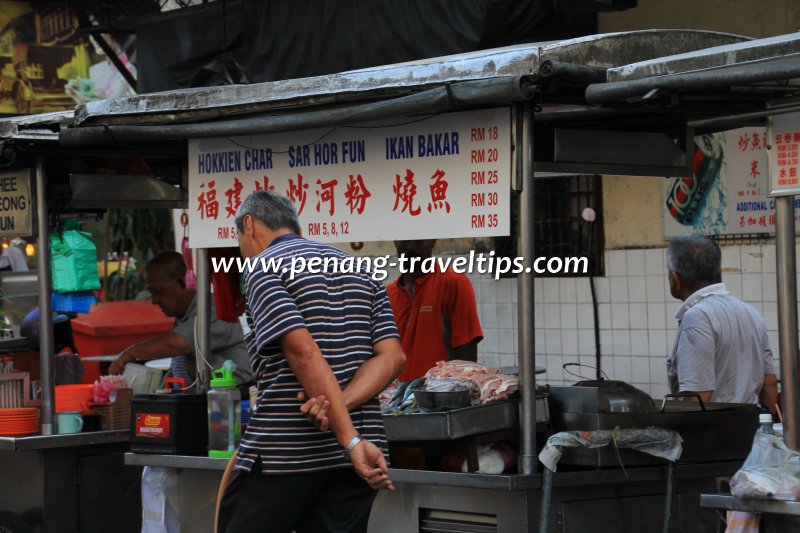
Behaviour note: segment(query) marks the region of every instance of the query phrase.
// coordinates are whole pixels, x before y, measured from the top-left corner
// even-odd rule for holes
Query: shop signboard
[[[772,196],[783,196],[800,194],[800,156],[800,113],[791,113],[771,116],[768,127],[769,139],[769,165],[770,191]]]
[[[189,141],[189,213],[190,245],[194,248],[237,246],[235,214],[242,201],[253,191],[268,189],[288,197],[297,209],[303,236],[319,242],[356,242],[407,239],[506,236],[510,229],[511,136],[509,107],[399,120],[395,123],[335,127],[276,134],[193,140]]]
[[[32,203],[30,181],[30,173],[26,170],[21,171],[0,173],[0,238],[32,236]]]
[[[766,127],[748,127],[695,137],[694,171],[692,176],[664,180],[662,203],[665,239],[689,232],[710,235],[774,234],[775,220],[775,200],[770,194],[772,187],[769,177],[768,164],[768,151],[771,155],[776,150],[768,150],[768,146],[776,147],[768,138]],[[796,220],[800,220],[800,209],[796,207]]]

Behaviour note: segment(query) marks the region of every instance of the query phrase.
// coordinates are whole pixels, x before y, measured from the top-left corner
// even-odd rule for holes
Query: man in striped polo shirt
[[[387,475],[387,447],[377,394],[401,371],[405,358],[384,286],[364,271],[349,273],[342,269],[310,269],[297,273],[292,262],[326,261],[326,265],[351,257],[338,249],[301,238],[298,217],[290,199],[266,190],[248,195],[235,215],[241,254],[257,264],[244,273],[250,331],[247,340],[258,391],[258,399],[238,453],[235,470],[222,501],[220,511],[220,532],[348,532],[365,531],[376,488],[394,489]],[[320,430],[300,411],[299,393],[326,407],[330,430]],[[341,390],[350,383],[346,398]]]

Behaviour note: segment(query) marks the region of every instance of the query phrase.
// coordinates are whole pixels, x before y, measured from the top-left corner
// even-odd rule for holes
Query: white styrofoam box
[[[665,302],[665,291],[664,276],[646,276],[646,296],[648,302],[659,303]]]
[[[559,281],[559,285],[560,303],[576,303],[577,299],[576,278],[561,278]]]
[[[649,329],[664,329],[666,326],[666,319],[665,306],[660,303],[649,303],[647,306],[647,324]]]
[[[761,274],[759,273],[749,273],[747,274],[742,274],[742,294],[741,298],[745,301],[749,303],[759,302],[763,301],[763,296]]]
[[[763,256],[760,245],[743,245],[741,249],[742,273],[760,273],[762,270],[762,256]]]
[[[559,304],[546,303],[544,306],[544,324],[545,328],[552,329],[561,327],[560,318],[560,308]]]
[[[631,355],[636,356],[645,357],[649,356],[649,347],[648,330],[631,330],[630,335]]]
[[[650,276],[659,276],[663,277],[666,273],[664,249],[647,249],[644,251],[645,259],[645,275]]]
[[[562,354],[572,356],[579,355],[578,342],[578,330],[574,329],[562,329]]]
[[[630,328],[643,330],[648,328],[647,319],[647,304],[643,303],[631,303],[629,306],[629,314]]]
[[[640,357],[634,356],[631,360],[632,379],[634,383],[650,383],[650,357]]]
[[[667,334],[666,330],[660,329],[652,329],[648,331],[649,351],[649,355],[652,357],[665,357],[670,352],[667,348]]]
[[[607,272],[609,276],[616,277],[623,277],[627,276],[627,256],[625,250],[612,250],[608,252]]]
[[[628,302],[643,303],[647,302],[646,285],[646,276],[632,276],[628,278]]]
[[[626,250],[627,268],[627,276],[645,276],[645,255],[643,249],[632,249],[630,250]]]
[[[577,328],[577,305],[573,303],[562,303],[560,307],[560,319],[562,328]]]
[[[630,330],[612,330],[613,344],[613,352],[614,356],[630,356]]]
[[[612,277],[610,280],[610,297],[612,303],[624,302],[628,302],[628,282],[626,277]]]
[[[737,272],[741,272],[741,247],[737,245],[738,246],[721,246],[721,266],[724,272],[727,270]]]
[[[611,322],[613,330],[630,329],[629,304],[625,303],[611,303]]]
[[[545,353],[549,355],[562,355],[562,346],[561,329],[546,329],[544,337],[545,339]]]

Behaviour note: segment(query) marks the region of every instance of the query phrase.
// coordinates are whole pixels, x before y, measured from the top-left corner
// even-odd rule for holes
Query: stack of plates
[[[0,435],[7,436],[21,436],[39,433],[39,409],[34,407],[29,408],[4,408],[0,409]]]
[[[90,402],[92,398],[93,384],[77,384],[73,385],[60,385],[55,387],[55,412],[78,411],[87,414],[90,412],[91,406]]]

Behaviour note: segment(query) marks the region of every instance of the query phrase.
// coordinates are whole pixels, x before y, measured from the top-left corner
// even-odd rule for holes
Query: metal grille
[[[711,235],[710,238],[717,242],[720,245],[748,245],[763,244],[775,241],[768,233],[753,233],[751,234],[742,234],[720,235]]]
[[[534,211],[535,249],[537,257],[587,257],[589,261],[589,273],[603,276],[604,270],[603,256],[604,240],[602,213],[602,177],[594,175],[581,175],[539,179],[535,180],[535,204]],[[597,219],[592,223],[588,223],[582,219],[581,214],[586,207],[594,208]]]

